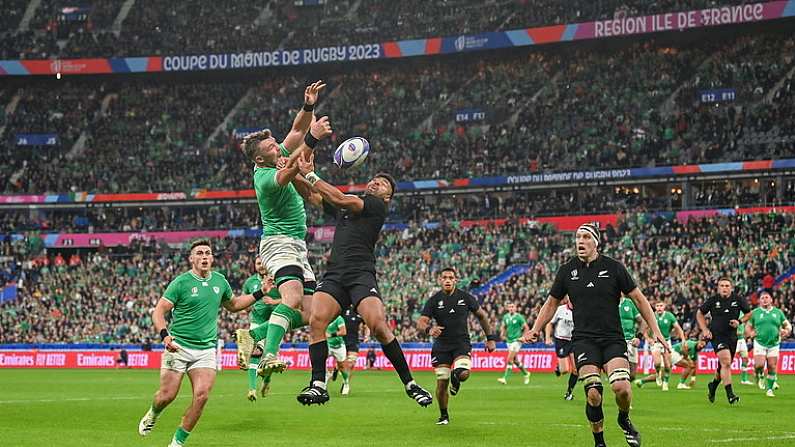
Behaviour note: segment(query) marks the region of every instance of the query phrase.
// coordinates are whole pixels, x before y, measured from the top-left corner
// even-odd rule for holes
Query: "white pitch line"
[[[795,433],[792,434],[775,436],[757,437],[733,438],[713,440],[709,440],[708,442],[713,443],[729,443],[741,441],[765,441],[780,440],[795,439]]]

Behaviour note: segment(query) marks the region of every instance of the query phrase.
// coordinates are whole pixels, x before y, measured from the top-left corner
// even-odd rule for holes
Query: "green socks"
[[[348,382],[349,374],[343,370],[340,370],[340,372],[342,376],[344,382],[346,383]]]
[[[505,372],[503,376],[503,379],[507,380],[510,375],[511,375],[512,371],[512,365],[511,367],[510,365],[506,367]]]
[[[768,390],[772,390],[774,385],[776,381],[776,374],[768,374],[766,384],[766,389]]]
[[[248,371],[247,370],[248,376],[248,386],[249,390],[256,390],[256,381],[258,364],[259,364],[260,357],[254,357],[252,356],[250,360]]]
[[[664,383],[668,383],[669,381],[671,369],[665,368],[663,374],[663,381]]]
[[[300,312],[284,304],[279,304],[272,312],[271,317],[267,326],[265,348],[265,353],[274,355],[278,354],[281,343],[287,330],[292,329],[296,329],[305,325]],[[250,333],[256,341],[263,339],[258,337],[259,331],[253,330],[258,334]]]
[[[283,340],[284,336],[290,325],[290,319],[295,311],[288,306],[280,303],[272,312],[267,328],[267,332],[265,346],[265,354],[274,356],[278,354],[280,346]]]
[[[153,403],[150,409],[152,413],[156,416],[159,416],[163,409],[160,409],[158,410]]]
[[[266,339],[269,324],[262,324],[256,328],[249,330],[249,334],[253,339],[255,344],[261,340]]]
[[[176,431],[174,435],[174,439],[180,444],[184,444],[187,440],[187,439],[190,434],[191,433],[185,430],[180,426]]]

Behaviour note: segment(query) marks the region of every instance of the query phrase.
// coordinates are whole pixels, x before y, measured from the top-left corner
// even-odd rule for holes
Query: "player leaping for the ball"
[[[367,184],[365,196],[344,195],[340,190],[319,178],[314,171],[314,156],[310,155],[309,159],[299,158],[298,163],[303,176],[322,197],[324,207],[329,212],[336,212],[336,228],[327,268],[312,299],[312,309],[310,321],[310,344],[309,349],[312,371],[311,383],[296,398],[303,405],[322,404],[329,400],[325,379],[325,365],[328,354],[328,345],[326,341],[326,329],[330,322],[346,308],[351,307],[360,315],[371,332],[381,344],[384,354],[391,362],[404,385],[406,393],[420,405],[426,407],[432,403],[432,396],[414,381],[401,347],[386,323],[385,310],[376,279],[375,258],[374,253],[376,244],[387,215],[387,205],[396,191],[396,182],[389,174],[381,173],[375,175]]]
[[[316,283],[314,274],[308,260],[308,253],[305,241],[307,230],[304,200],[292,183],[298,174],[297,158],[307,152],[311,152],[318,141],[330,135],[332,131],[327,116],[315,121],[313,111],[319,93],[326,85],[319,81],[306,88],[304,106],[295,118],[291,131],[280,145],[267,130],[254,133],[246,137],[242,144],[243,152],[255,163],[254,176],[254,185],[262,221],[263,233],[259,248],[259,255],[268,272],[272,276],[283,300],[273,311],[269,321],[264,352],[259,371],[262,376],[285,370],[286,364],[278,358],[279,347],[287,330],[302,326],[307,317]],[[280,156],[290,157],[284,169],[277,169],[276,165]]]

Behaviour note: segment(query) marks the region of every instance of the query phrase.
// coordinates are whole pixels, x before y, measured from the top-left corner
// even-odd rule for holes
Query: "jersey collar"
[[[212,277],[212,271],[210,271],[208,277],[202,277],[196,274],[191,270],[189,271],[192,277],[199,281],[207,281],[211,279]]]
[[[580,266],[585,266],[583,267],[589,268],[593,265],[597,264],[602,258],[602,255],[598,252],[597,255],[596,259],[595,259],[589,263],[583,260],[577,256],[575,256]]]

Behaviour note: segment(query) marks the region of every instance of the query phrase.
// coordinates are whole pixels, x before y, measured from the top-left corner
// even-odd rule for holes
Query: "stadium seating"
[[[411,62],[364,71],[332,73],[317,113],[330,115],[337,134],[319,152],[317,163],[323,177],[337,184],[363,181],[379,170],[390,169],[399,179],[460,178],[551,171],[781,158],[791,156],[795,134],[791,81],[784,78],[794,61],[770,52],[769,47],[794,48],[793,37],[771,33],[752,39],[741,36],[727,42],[708,40],[697,45],[674,46],[643,42],[598,52],[573,48],[561,53],[538,51],[492,60]],[[3,98],[10,103],[17,94],[24,99],[7,117],[6,138],[11,141],[17,133],[53,131],[62,139],[60,150],[31,149],[28,163],[37,167],[15,176],[16,181],[4,184],[5,193],[82,191],[99,192],[186,190],[192,188],[249,188],[250,162],[239,152],[232,132],[234,128],[270,127],[277,136],[285,135],[301,99],[301,90],[307,81],[284,73],[260,82],[161,83],[149,80],[123,86],[108,81],[95,85],[64,83],[52,92],[36,87],[5,91]],[[719,83],[702,83],[704,62],[719,60],[737,68],[751,64],[753,74],[738,78],[736,86],[741,101],[717,106],[692,102],[692,91]],[[376,147],[364,169],[346,172],[331,170],[327,148],[351,135],[366,135]],[[481,109],[487,116],[483,123],[455,123],[455,112],[469,108]],[[63,96],[81,104],[80,112],[49,120],[47,111],[63,107]],[[128,165],[158,168],[115,173],[110,167],[123,158]],[[52,176],[53,164],[36,161],[55,159],[69,167]],[[88,137],[83,147],[66,156],[81,133]],[[756,90],[772,95],[770,102],[745,93]],[[183,163],[183,156],[200,157],[205,163]],[[5,167],[9,177],[20,171],[17,164]]]
[[[15,0],[9,4],[9,13],[0,29],[10,31],[9,39],[4,41],[3,48],[14,48],[19,55],[12,58],[96,57],[207,53],[346,45],[475,33],[616,18],[745,3],[741,0],[657,1],[615,0],[560,2],[549,3],[538,0],[490,0],[486,1],[454,0],[430,4],[421,0],[386,2],[377,0],[347,1],[302,6],[289,2],[240,3],[228,0],[208,2],[162,2],[154,0],[136,0],[121,24],[117,34],[107,35],[121,13],[123,1],[84,1],[80,4],[89,11],[85,20],[58,20],[63,8],[75,6],[69,2],[41,2],[28,26],[39,35],[47,34],[65,41],[63,48],[54,46],[40,47],[34,52],[25,51],[31,45],[30,34],[13,33],[28,5],[27,1]]]
[[[25,285],[17,299],[0,305],[0,327],[7,331],[0,335],[4,342],[47,342],[82,341],[139,343],[152,336],[148,315],[170,280],[188,267],[183,252],[150,242],[135,242],[129,247],[98,251],[61,251],[45,254],[40,237],[30,233],[26,240],[2,243],[3,252],[18,260],[15,268]],[[432,229],[414,223],[405,229],[385,231],[377,248],[379,276],[391,325],[404,342],[424,339],[412,329],[421,305],[437,286],[436,275],[442,267],[453,266],[459,270],[463,289],[483,284],[512,265],[528,264],[529,270],[491,288],[483,297],[483,304],[494,323],[501,314],[508,299],[518,301],[522,313],[532,319],[547,295],[557,266],[573,254],[571,235],[543,227],[516,225],[469,227],[448,223]],[[794,263],[795,221],[792,215],[748,215],[679,222],[645,214],[626,214],[616,227],[607,227],[602,252],[625,263],[650,300],[665,300],[689,331],[696,306],[713,291],[717,276],[726,274],[735,281],[737,292],[747,297],[762,286],[765,275],[777,276]],[[257,241],[253,239],[228,239],[219,241],[216,251],[216,265],[237,291],[251,272]],[[795,311],[795,290],[791,282],[775,293],[780,305],[791,318]],[[223,336],[229,341],[234,328],[243,322],[244,317],[223,312],[221,327]],[[311,261],[322,273],[326,254],[322,252]],[[305,341],[306,332],[298,332],[292,340]],[[480,333],[474,325],[473,334]]]

